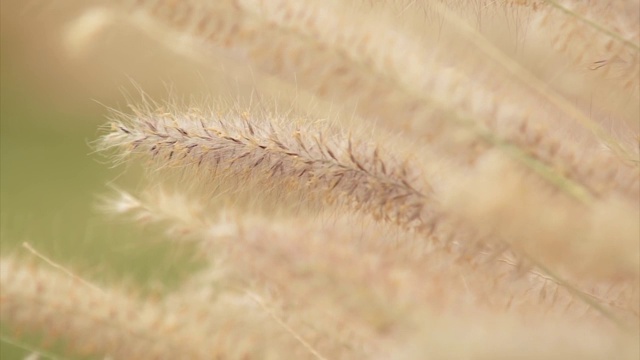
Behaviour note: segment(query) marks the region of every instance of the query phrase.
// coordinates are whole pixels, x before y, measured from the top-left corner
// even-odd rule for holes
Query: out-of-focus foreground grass
[[[53,261],[72,266],[71,271],[91,275],[93,280],[101,280],[144,284],[149,289],[169,287],[194,267],[188,250],[181,251],[156,239],[160,234],[147,232],[106,217],[97,208],[100,194],[109,193],[109,183],[116,178],[118,184],[127,183],[127,179],[119,176],[123,169],[111,169],[105,158],[93,153],[91,142],[96,139],[110,107],[119,108],[124,101],[123,91],[132,90],[135,84],[152,95],[168,96],[167,84],[176,89],[192,89],[196,95],[205,85],[198,71],[186,72],[187,66],[173,66],[177,61],[147,38],[145,46],[138,46],[145,36],[131,30],[133,36],[118,34],[107,36],[102,47],[93,48],[83,57],[71,57],[64,48],[62,38],[65,26],[88,5],[83,1],[66,1],[62,4],[40,1],[3,0],[1,12],[1,89],[0,249],[4,254],[16,253],[25,258],[35,257],[21,244],[25,242]],[[0,359],[23,359],[29,352],[11,344],[12,334],[2,327]]]

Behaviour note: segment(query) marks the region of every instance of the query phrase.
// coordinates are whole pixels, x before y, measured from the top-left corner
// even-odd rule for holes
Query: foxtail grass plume
[[[89,9],[64,29],[64,43],[72,57],[92,50],[111,30],[131,24],[188,61],[210,64],[225,60],[245,65],[256,81],[254,92],[237,94],[237,104],[228,106],[229,93],[213,94],[214,101],[155,103],[145,98],[130,101],[129,110],[114,110],[93,148],[116,166],[143,170],[136,190],[117,190],[100,203],[101,211],[141,226],[161,228],[172,246],[192,248],[202,265],[175,288],[162,289],[155,297],[107,283],[98,285],[83,276],[10,254],[0,257],[1,310],[4,338],[15,339],[26,333],[64,342],[70,356],[153,359],[423,359],[428,358],[637,359],[640,342],[640,223],[639,94],[640,24],[637,5],[629,2],[554,0],[409,1],[227,0],[219,1],[120,0]],[[234,68],[210,82],[230,83],[246,75]],[[302,96],[313,99],[313,106],[295,101]],[[295,109],[281,108],[282,103],[295,103]],[[256,85],[268,78],[270,87]],[[47,341],[30,349],[47,348]]]

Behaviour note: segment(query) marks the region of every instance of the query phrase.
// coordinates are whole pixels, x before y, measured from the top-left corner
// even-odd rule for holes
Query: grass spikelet
[[[627,148],[560,96],[548,95],[550,89],[491,46],[476,35],[465,42],[479,42],[478,49],[487,52],[490,60],[500,61],[508,71],[507,77],[515,74],[521,84],[530,84],[536,92],[550,99],[567,118],[579,120],[582,125],[572,128],[577,134],[584,125],[613,151],[610,155],[604,152],[595,154],[590,146],[577,146],[579,142],[563,145],[551,131],[539,132],[530,123],[532,118],[539,123],[546,117],[543,111],[530,114],[502,104],[501,97],[517,103],[523,99],[504,91],[495,93],[474,81],[461,71],[446,65],[451,59],[428,52],[407,34],[397,31],[389,22],[352,19],[360,15],[350,13],[346,17],[338,4],[322,5],[310,1],[302,8],[291,2],[229,2],[220,2],[214,9],[195,2],[179,5],[191,10],[171,12],[172,3],[139,4],[134,7],[177,32],[194,38],[197,47],[208,49],[212,46],[228,50],[245,58],[262,70],[303,87],[320,97],[358,104],[357,110],[366,117],[380,118],[389,126],[418,136],[439,151],[453,158],[474,158],[469,144],[469,137],[516,155],[515,159],[539,174],[561,190],[585,200],[589,196],[618,191],[626,195],[635,195],[637,166],[630,170],[616,158],[621,155],[625,161],[634,157]],[[594,155],[606,158],[596,168],[588,160]],[[188,26],[189,20],[196,12],[198,27]],[[536,103],[527,99],[523,102],[527,108],[536,109]],[[424,72],[425,66],[444,70]],[[602,178],[591,174],[614,174]],[[263,39],[277,39],[266,44]],[[330,19],[336,24],[325,24]],[[463,37],[471,32],[464,30]],[[480,92],[485,94],[477,101]]]
[[[581,277],[600,275],[606,277],[638,279],[640,264],[640,234],[637,226],[638,209],[615,197],[611,197],[587,207],[555,196],[523,178],[522,174],[500,155],[488,154],[479,163],[474,172],[465,171],[459,178],[459,183],[451,182],[450,187],[443,190],[442,203],[447,209],[474,223],[482,232],[491,233],[549,265],[570,268]],[[617,217],[617,221],[607,221],[610,217],[603,214],[610,214]],[[563,261],[568,257],[575,259],[570,264]],[[501,179],[494,178],[498,173]],[[542,207],[548,210],[541,212]]]
[[[135,111],[136,115],[114,121],[111,126],[112,131],[102,139],[99,148],[103,150],[115,148],[124,160],[132,154],[141,154],[155,160],[160,167],[190,169],[196,173],[211,174],[219,181],[231,181],[238,188],[258,183],[283,196],[289,192],[304,193],[305,201],[333,204],[362,211],[384,221],[391,221],[410,228],[423,228],[429,225],[434,209],[429,184],[419,176],[419,168],[408,161],[401,161],[387,155],[387,150],[377,145],[360,142],[349,136],[340,136],[302,124],[297,127],[270,119],[257,120],[256,116],[233,113],[218,115],[192,112],[185,114],[158,113]]]
[[[78,354],[114,356],[121,358],[170,359],[185,357],[196,359],[210,359],[213,353],[227,358],[240,359],[260,353],[263,358],[280,358],[276,351],[268,349],[277,343],[277,336],[267,330],[271,321],[265,320],[261,310],[248,308],[240,302],[221,301],[209,303],[206,316],[189,308],[189,304],[166,304],[161,301],[145,300],[116,289],[106,289],[102,292],[70,278],[39,266],[25,264],[20,260],[10,257],[3,257],[0,261],[0,284],[2,288],[2,300],[0,304],[0,313],[4,322],[16,329],[41,331],[49,338],[61,339],[68,343],[73,352]],[[257,331],[260,327],[268,332],[258,335]],[[257,337],[246,336],[253,331]]]
[[[111,127],[113,132],[103,137],[101,149],[118,148],[125,159],[132,153],[140,153],[155,160],[163,168],[188,168],[198,173],[212,174],[219,183],[225,176],[232,176],[234,188],[260,188],[275,192],[282,203],[285,194],[302,194],[304,203],[315,202],[345,206],[423,233],[433,231],[435,226],[440,226],[438,235],[449,241],[455,240],[452,220],[457,216],[471,223],[472,238],[463,240],[468,250],[473,252],[475,239],[485,237],[494,238],[479,247],[508,244],[520,258],[534,257],[536,263],[557,266],[556,261],[567,256],[580,256],[582,261],[569,264],[572,273],[588,272],[636,278],[637,257],[633,251],[636,237],[632,227],[610,229],[620,247],[607,244],[609,251],[616,252],[616,260],[621,256],[627,261],[609,263],[598,260],[603,244],[601,237],[593,237],[591,233],[602,235],[606,230],[587,229],[579,231],[584,212],[579,205],[566,201],[559,207],[557,199],[547,198],[547,204],[555,201],[559,212],[548,215],[546,223],[538,215],[542,188],[513,192],[528,193],[537,201],[524,207],[533,209],[531,214],[502,207],[498,197],[475,198],[471,203],[464,204],[446,198],[448,209],[443,211],[433,195],[428,184],[419,177],[410,176],[409,163],[386,160],[378,147],[363,147],[350,138],[340,140],[311,129],[292,128],[288,131],[272,121],[254,122],[247,114],[205,115],[195,112],[177,117],[171,113],[157,113],[135,110],[135,117],[114,122]],[[471,184],[451,190],[464,202],[474,198],[466,194],[483,181],[494,182],[493,176],[504,173],[503,169],[490,169],[489,173],[476,173]],[[532,231],[526,226],[536,218],[536,230]],[[531,243],[521,239],[529,237],[535,235]],[[488,186],[481,194],[492,194]],[[518,173],[514,168],[507,173]]]
[[[508,306],[510,311],[525,316],[549,316],[549,321],[556,321],[557,316],[584,320],[584,305],[575,304],[570,293],[557,286],[550,286],[545,277],[532,272],[516,281],[509,274],[514,269],[505,262],[486,263],[460,254],[453,248],[420,244],[398,234],[398,245],[390,245],[387,233],[368,227],[356,231],[343,221],[321,224],[299,220],[295,226],[289,221],[226,213],[214,215],[199,203],[194,203],[179,195],[162,192],[147,193],[142,200],[125,193],[112,200],[112,209],[124,215],[165,223],[171,234],[180,233],[178,238],[196,241],[206,255],[215,258],[224,257],[236,278],[251,282],[254,286],[269,288],[288,311],[290,322],[303,329],[311,317],[315,319],[313,327],[304,334],[331,353],[361,357],[364,343],[388,341],[411,329],[426,303],[444,313],[458,314],[463,308],[498,313]],[[183,297],[211,286],[207,272],[214,270],[206,270],[181,291]],[[196,213],[181,217],[174,209],[201,209]],[[316,313],[330,308],[331,316],[318,320]],[[351,335],[330,333],[338,326],[346,328]],[[567,304],[578,312],[572,317],[566,309]],[[342,345],[346,339],[357,348],[346,348]],[[287,269],[277,266],[274,261],[288,263]],[[328,292],[324,285],[328,283],[333,284]],[[366,306],[362,305],[362,298],[369,299]],[[548,291],[552,296],[536,295]],[[520,298],[516,304],[512,302],[513,297]],[[424,283],[417,288],[411,284]]]

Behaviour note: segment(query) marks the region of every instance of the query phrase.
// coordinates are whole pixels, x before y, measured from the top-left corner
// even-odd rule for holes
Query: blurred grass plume
[[[640,122],[640,5],[634,2],[529,0],[382,1],[256,0],[120,0],[85,8],[60,33],[69,58],[85,57],[111,32],[128,25],[142,31],[184,60],[212,65],[225,60],[251,68],[251,85],[231,101],[224,80],[247,79],[247,74],[233,67],[219,78],[220,88],[212,100],[155,102],[144,93],[129,100],[128,110],[113,110],[94,148],[121,169],[142,169],[138,189],[113,191],[99,206],[104,213],[163,230],[172,247],[191,246],[203,265],[176,285],[151,295],[113,283],[93,281],[38,254],[33,260],[13,251],[0,257],[0,309],[4,338],[18,340],[25,334],[35,334],[47,340],[29,347],[44,354],[53,340],[66,344],[65,356],[146,359],[512,359],[637,359],[640,354]]]

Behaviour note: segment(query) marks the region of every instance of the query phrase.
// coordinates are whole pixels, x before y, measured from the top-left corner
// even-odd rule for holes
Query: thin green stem
[[[52,360],[67,360],[67,358],[57,356],[45,351],[36,349],[36,348],[30,345],[8,337],[4,335],[0,335],[0,341],[20,349],[34,353],[38,354],[39,358],[44,358]]]
[[[628,326],[610,311],[588,294],[587,294],[576,288],[564,279],[540,262],[523,251],[518,251],[532,264],[545,274],[554,280],[559,285],[568,291],[570,294],[579,299],[608,319],[621,329],[628,330]]]

